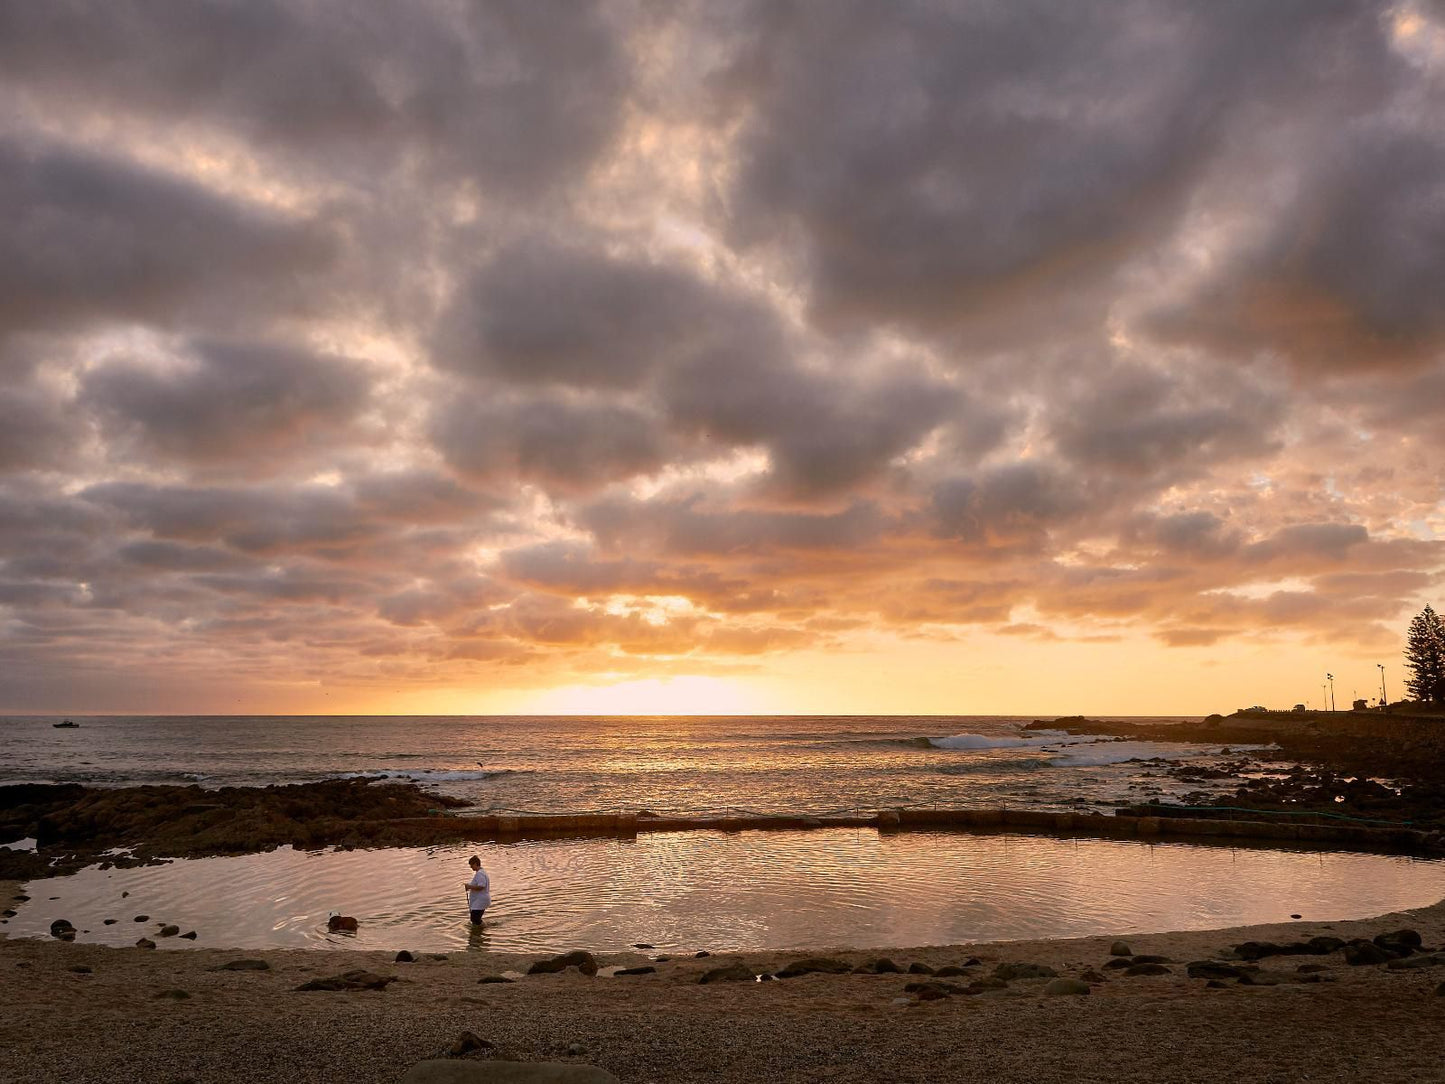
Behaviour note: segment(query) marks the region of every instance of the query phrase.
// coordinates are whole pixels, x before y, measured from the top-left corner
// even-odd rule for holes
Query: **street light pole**
[[[1385,668],[1383,664],[1376,664],[1380,672],[1381,688],[1381,710],[1388,713],[1388,700],[1386,692],[1385,679]]]
[[[1334,690],[1333,683],[1334,679],[1332,673],[1325,674],[1329,684],[1329,702],[1330,706],[1329,710],[1332,712],[1336,710],[1335,705]]]

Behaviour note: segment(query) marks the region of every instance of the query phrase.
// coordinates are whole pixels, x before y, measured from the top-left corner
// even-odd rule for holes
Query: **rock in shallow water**
[[[327,927],[329,932],[357,932],[359,928],[358,920],[352,916],[332,915],[328,920]]]

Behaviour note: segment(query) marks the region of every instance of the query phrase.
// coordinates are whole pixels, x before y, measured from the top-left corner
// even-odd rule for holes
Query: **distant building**
[[[1352,706],[1354,711],[1363,711],[1368,710],[1368,701],[1365,699],[1355,699]]]
[[[1298,703],[1291,709],[1295,712],[1303,713],[1303,712],[1307,711],[1306,705],[1302,703]]]

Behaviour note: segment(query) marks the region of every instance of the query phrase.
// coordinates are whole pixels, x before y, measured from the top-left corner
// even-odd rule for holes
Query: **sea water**
[[[0,783],[56,781],[112,786],[156,783],[247,786],[357,776],[407,780],[475,803],[477,811],[570,812],[647,809],[656,813],[743,810],[766,813],[811,813],[904,806],[1063,808],[1174,797],[1202,787],[1171,778],[1159,757],[1208,767],[1224,758],[1220,746],[1166,741],[1140,742],[1022,730],[1028,719],[1017,717],[171,717],[77,717],[77,729],[55,729],[52,718],[0,718]]]

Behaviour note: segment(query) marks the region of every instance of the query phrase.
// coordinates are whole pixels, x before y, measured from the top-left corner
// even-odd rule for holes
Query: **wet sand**
[[[1407,927],[1419,931],[1427,948],[1445,945],[1444,902],[1417,911],[1355,921],[1299,922],[1218,931],[1129,935],[1132,952],[1170,957],[1172,974],[1129,976],[1104,970],[1112,937],[859,952],[730,954],[653,963],[644,952],[598,956],[600,964],[654,965],[656,974],[606,978],[569,972],[523,977],[510,984],[478,984],[480,976],[525,969],[536,957],[460,951],[443,960],[396,963],[391,953],[116,949],[51,941],[0,940],[0,1079],[19,1084],[48,1082],[396,1081],[413,1062],[438,1054],[467,1029],[496,1046],[481,1056],[586,1062],[603,1066],[627,1082],[716,1081],[1238,1081],[1445,1081],[1439,1038],[1445,1028],[1445,998],[1434,995],[1445,966],[1393,971],[1383,966],[1346,966],[1340,954],[1260,959],[1258,966],[1291,980],[1283,985],[1210,987],[1185,975],[1184,962],[1217,955],[1246,940],[1295,941],[1322,934],[1348,939]],[[1072,977],[1094,968],[1107,977],[1086,996],[1045,996],[1045,980],[1015,979],[1001,992],[917,1002],[904,988],[929,976],[894,974],[815,974],[771,982],[698,984],[703,971],[739,961],[762,973],[809,955],[834,956],[854,965],[887,955],[900,964],[957,965],[977,956],[980,977],[1002,962],[1042,963]],[[297,992],[302,982],[360,968],[399,979],[380,992]],[[265,959],[271,970],[234,972],[211,969],[239,957]],[[1299,964],[1324,964],[1334,981],[1296,984]],[[19,886],[0,882],[0,899],[12,898]]]

